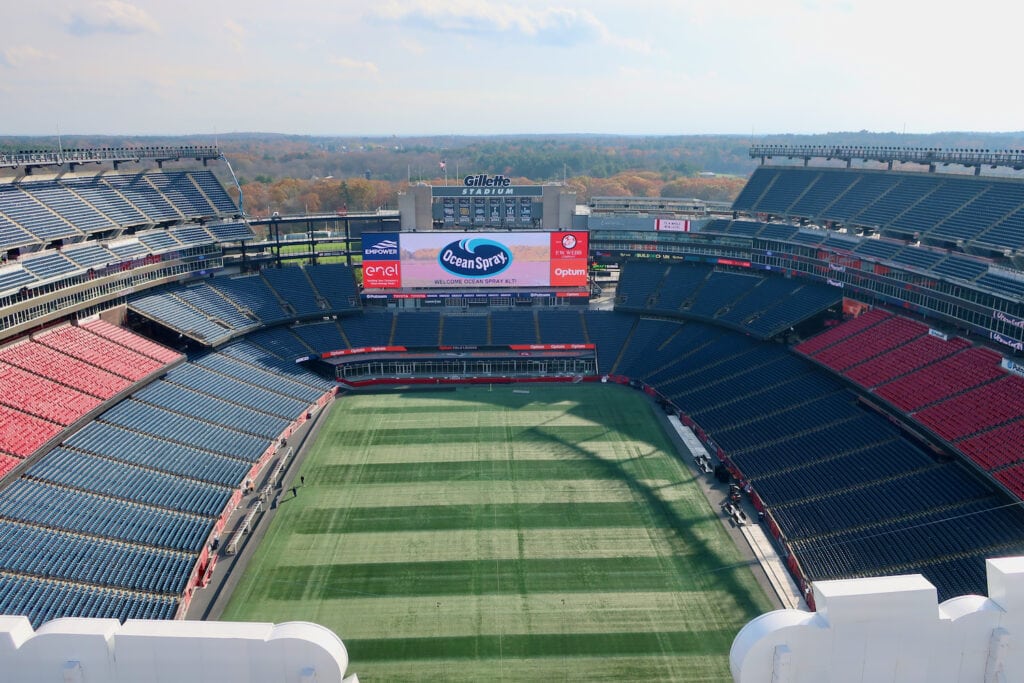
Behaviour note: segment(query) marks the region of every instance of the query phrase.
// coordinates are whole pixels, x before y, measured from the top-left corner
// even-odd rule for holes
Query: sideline
[[[185,620],[215,620],[220,619],[231,596],[277,513],[277,509],[272,507],[257,516],[255,526],[244,538],[234,555],[226,555],[227,540],[259,499],[259,492],[266,484],[274,467],[270,462],[261,474],[254,491],[244,497],[225,525],[222,542],[218,550],[218,560],[207,587],[196,590]],[[283,474],[275,496],[293,487],[308,451],[307,445],[313,444],[326,415],[344,394],[337,395],[294,433],[286,442],[296,450],[290,464]]]
[[[720,512],[728,497],[728,485],[717,481],[713,475],[703,472],[697,465],[694,458],[696,454],[692,452],[671,420],[653,397],[648,397],[651,408],[659,417],[680,458],[692,474],[706,498],[713,512],[717,516],[743,557],[752,566],[754,576],[776,609],[798,609],[810,611],[797,586],[777,552],[773,540],[765,531],[763,524],[757,522],[757,513],[748,499],[744,496],[738,505],[750,522],[738,526],[731,517]]]

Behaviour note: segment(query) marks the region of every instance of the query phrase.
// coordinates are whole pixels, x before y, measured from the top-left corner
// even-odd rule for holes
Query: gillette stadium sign
[[[589,234],[584,231],[559,232],[477,232],[363,233],[363,284],[366,289],[427,289],[492,287],[511,288],[560,287],[583,288],[587,287]]]
[[[464,177],[462,186],[446,187],[431,187],[432,197],[447,197],[492,196],[501,197],[534,196],[538,197],[542,196],[542,186],[515,186],[511,184],[511,179],[503,175],[474,174]]]

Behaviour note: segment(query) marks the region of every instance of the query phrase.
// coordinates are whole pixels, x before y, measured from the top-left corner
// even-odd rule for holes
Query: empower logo
[[[364,258],[375,260],[395,260],[399,259],[399,242],[397,234],[391,233],[386,234],[369,235],[363,235],[368,241],[373,240],[371,244],[364,243],[363,252]]]

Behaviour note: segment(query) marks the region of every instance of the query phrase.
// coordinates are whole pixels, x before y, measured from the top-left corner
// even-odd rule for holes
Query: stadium
[[[452,192],[413,186],[397,212],[250,220],[209,165],[228,177],[231,169],[216,147],[89,149],[0,156],[0,420],[0,614],[8,635],[0,645],[4,671],[34,671],[40,660],[73,672],[123,669],[181,655],[187,638],[208,637],[225,648],[208,669],[225,680],[341,680],[348,666],[368,679],[588,678],[718,680],[730,676],[729,647],[744,625],[772,608],[804,615],[827,597],[837,620],[845,580],[916,575],[914,609],[988,595],[1010,613],[1017,567],[985,560],[1024,555],[1024,238],[1024,181],[981,170],[1024,168],[1021,152],[972,149],[753,146],[748,153],[762,162],[731,207],[709,216],[662,213],[588,216],[567,211],[573,197],[553,186],[502,189],[501,195],[455,199]],[[1011,681],[1022,659],[989,629],[981,640],[980,670]],[[807,680],[777,646],[752,675],[733,654],[736,680]],[[769,577],[747,539],[754,532],[785,566],[789,577]],[[283,664],[239,666],[258,644],[294,649]],[[319,622],[337,635],[295,625],[230,630],[230,622]],[[599,267],[619,271],[613,292],[590,277]],[[489,181],[482,171],[464,182],[474,192]],[[297,251],[283,235],[308,234]],[[318,243],[340,243],[343,250],[318,253]],[[908,648],[901,656],[927,660],[928,652]],[[974,680],[966,667],[948,680]]]

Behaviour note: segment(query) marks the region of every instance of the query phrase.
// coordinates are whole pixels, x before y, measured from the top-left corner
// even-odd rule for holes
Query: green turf
[[[268,621],[309,620],[329,626],[346,642],[353,670],[365,681],[418,680],[729,680],[727,651],[738,628],[771,606],[685,466],[677,458],[646,396],[624,387],[592,385],[530,386],[528,395],[507,386],[461,388],[454,392],[367,395],[341,398],[334,405],[301,469],[307,484],[294,499],[288,494],[226,610],[225,619]]]

